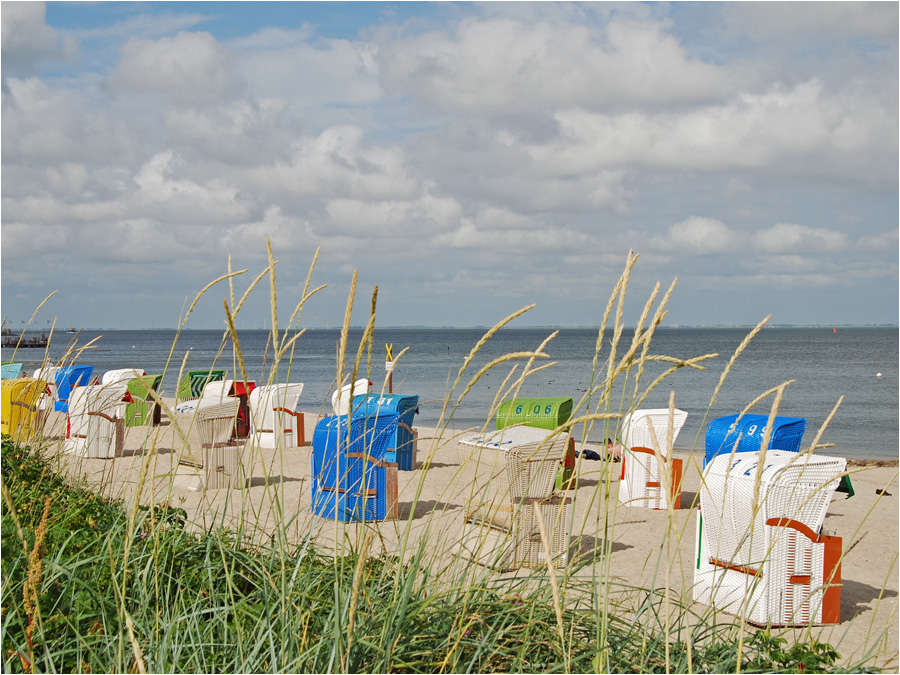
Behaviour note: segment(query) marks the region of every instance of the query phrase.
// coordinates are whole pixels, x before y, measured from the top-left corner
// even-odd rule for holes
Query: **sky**
[[[597,326],[631,249],[640,255],[629,280],[624,318],[633,323],[658,281],[664,291],[677,278],[665,325],[753,325],[770,313],[774,324],[896,324],[898,320],[898,4],[893,2],[661,3],[341,3],[3,2],[2,28],[2,201],[0,301],[7,325],[19,329],[49,293],[58,291],[38,313],[34,325],[109,329],[174,327],[202,288],[232,268],[234,304],[268,264],[267,237],[275,260],[279,326],[284,327],[299,302],[317,250],[310,288],[327,285],[306,302],[297,325],[313,328],[340,327],[355,270],[359,272],[352,323],[364,324],[377,286],[377,326],[487,326],[528,305],[535,304],[514,326]],[[224,281],[202,294],[185,327],[221,328],[231,290]],[[271,288],[263,279],[239,309],[238,327],[269,327]]]

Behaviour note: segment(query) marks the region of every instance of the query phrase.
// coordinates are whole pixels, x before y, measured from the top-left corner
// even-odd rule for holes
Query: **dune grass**
[[[783,638],[719,621],[715,611],[693,612],[689,598],[669,591],[683,529],[669,508],[666,543],[647,564],[654,588],[625,588],[615,581],[610,565],[617,507],[606,480],[591,491],[589,515],[571,535],[595,535],[603,544],[595,556],[557,570],[552,564],[511,578],[472,565],[462,556],[443,560],[411,534],[412,514],[402,523],[396,550],[374,553],[375,524],[354,545],[334,533],[335,548],[321,547],[311,532],[291,537],[296,517],[283,498],[283,482],[268,486],[277,509],[275,535],[259,538],[249,509],[236,528],[189,523],[187,513],[166,503],[149,504],[143,490],[153,471],[156,447],[149,436],[135,497],[127,502],[103,487],[65,483],[45,445],[3,444],[2,643],[5,672],[818,672],[835,671],[839,654],[810,636],[789,646]],[[587,439],[621,434],[620,419],[680,368],[700,368],[717,354],[679,357],[651,353],[653,334],[665,317],[674,282],[658,302],[659,285],[647,299],[629,345],[624,343],[623,306],[636,255],[630,255],[599,324],[591,387],[576,404],[571,420],[555,431]],[[269,277],[272,361],[263,382],[283,381],[291,376],[294,350],[302,343],[299,322],[303,306],[321,287],[310,291],[315,261],[287,326],[278,328],[275,260],[270,247],[268,264],[235,303],[234,280],[246,271],[228,272],[201,290],[184,314],[168,362],[176,364],[177,336],[202,297],[223,281],[228,281],[222,349],[232,342],[233,372],[246,379],[235,318],[261,280]],[[516,396],[529,376],[549,366],[553,334],[536,346],[500,357],[471,373],[478,351],[496,332],[529,310],[528,306],[499,322],[475,345],[447,390],[438,437],[424,456],[426,466],[446,434],[455,411],[489,370],[508,369],[483,428],[489,425],[502,401]],[[372,346],[378,289],[373,290],[368,321],[355,353],[347,334],[357,288],[354,274],[336,361],[335,386],[372,374]],[[719,381],[718,392],[731,366],[764,320],[733,355]],[[769,393],[774,416],[786,384]],[[660,363],[666,369],[644,382]],[[177,429],[186,445],[190,429]]]
[[[562,652],[555,612],[545,587],[518,586],[515,593],[487,585],[455,586],[434,592],[430,579],[432,572],[422,549],[405,562],[396,556],[323,555],[310,540],[294,547],[250,546],[236,533],[217,529],[199,535],[184,531],[185,512],[165,505],[139,510],[133,540],[128,543],[128,513],[123,503],[104,499],[86,487],[68,485],[39,453],[26,446],[4,442],[1,455],[4,480],[2,627],[4,672],[562,672],[595,672],[598,654],[603,651],[611,672],[667,672],[687,672],[687,644],[676,636],[648,635],[642,627],[611,617],[605,644],[596,644],[598,614],[592,606],[567,608],[562,614],[566,643]],[[837,655],[828,646],[813,642],[786,647],[780,639],[759,631],[738,655],[738,646],[726,631],[708,625],[695,632],[692,672],[815,672],[831,667]],[[125,543],[131,548],[125,569]]]

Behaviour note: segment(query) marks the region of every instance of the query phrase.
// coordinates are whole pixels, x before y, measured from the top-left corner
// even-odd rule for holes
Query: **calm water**
[[[849,457],[897,458],[898,454],[898,330],[894,328],[840,328],[835,334],[831,328],[767,328],[762,331],[738,359],[704,424],[709,401],[721,372],[749,329],[711,328],[671,328],[657,330],[651,353],[687,358],[715,352],[721,354],[702,371],[680,370],[650,394],[641,407],[666,407],[670,390],[674,390],[676,405],[690,414],[676,443],[678,447],[702,446],[708,421],[738,411],[758,395],[790,378],[796,381],[787,390],[779,414],[808,418],[809,424],[804,441],[808,443],[841,395],[845,398],[823,441],[836,444],[831,453]],[[393,391],[420,395],[420,424],[427,426],[437,423],[443,398],[470,349],[484,335],[484,329],[382,329],[376,331],[371,378],[379,389],[384,377],[385,343],[393,343],[395,355],[406,346],[410,349],[396,365]],[[573,396],[577,401],[590,385],[596,329],[564,329],[546,348],[556,366],[531,376],[522,389],[520,396]],[[116,368],[141,367],[149,373],[163,372],[175,332],[171,331],[103,331],[78,334],[79,346],[102,334],[96,348],[84,354],[81,363],[95,365],[95,375]],[[290,380],[306,383],[299,407],[309,410],[329,409],[334,380],[338,330],[318,330],[305,333],[298,341]],[[221,331],[184,331],[162,386],[165,393],[173,396],[181,361],[188,352],[188,369],[211,368],[221,340]],[[489,360],[514,351],[534,350],[553,330],[549,329],[512,329],[499,332],[480,352],[454,396],[458,398],[469,378]],[[458,429],[481,425],[510,363],[480,381],[454,414],[452,425]],[[249,380],[264,381],[263,372],[271,363],[271,351],[266,355],[268,332],[250,330],[239,334]],[[21,350],[16,357],[32,372],[43,358],[43,350]],[[57,335],[49,351],[51,359],[59,359],[73,335]],[[217,367],[235,372],[230,344],[217,361]],[[642,383],[645,388],[664,368],[658,365],[643,375]],[[351,348],[354,354],[362,331],[351,332]],[[768,412],[769,400],[756,407],[755,412]],[[3,361],[11,359],[12,350],[2,349]],[[625,333],[620,353],[630,341],[630,332]],[[601,364],[609,352],[607,333]],[[278,380],[288,380],[287,372],[280,372]]]

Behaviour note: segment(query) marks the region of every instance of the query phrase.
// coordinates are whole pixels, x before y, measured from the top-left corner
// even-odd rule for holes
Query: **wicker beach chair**
[[[0,379],[13,379],[19,377],[23,369],[23,363],[13,363],[3,363],[0,367]]]
[[[377,521],[396,518],[398,511],[398,465],[385,459],[390,437],[398,422],[398,414],[383,414],[377,418],[334,416],[324,418],[317,424],[313,437],[312,468],[312,507],[315,515],[344,522],[357,521]]]
[[[822,457],[777,450],[717,456],[707,465],[701,489],[699,516],[697,520],[697,552],[693,594],[694,600],[742,617],[755,625],[800,626],[840,622],[840,572],[841,538],[823,535],[822,528],[826,512],[846,466],[844,458]]]
[[[124,369],[118,369],[107,371],[101,376],[100,383],[104,385],[119,382],[126,382],[136,377],[146,375],[146,373],[143,369],[128,368]]]
[[[303,383],[285,383],[256,387],[249,395],[252,442],[263,448],[288,448],[305,446],[304,413],[295,411],[303,388]]]
[[[94,459],[108,459],[121,456],[124,445],[124,400],[127,394],[127,386],[123,381],[105,385],[89,385],[75,388],[70,395],[67,417],[67,436],[63,445],[64,452]]]
[[[713,420],[708,427],[705,440],[705,466],[717,455],[724,454],[759,451],[769,420],[768,415],[750,414],[743,415],[733,414]],[[775,449],[793,452],[799,452],[802,438],[807,425],[807,420],[803,418],[777,416],[772,420],[769,447],[766,449]]]
[[[54,408],[57,412],[68,412],[69,399],[73,390],[77,387],[88,385],[94,369],[94,366],[82,365],[71,365],[59,368],[56,372],[56,380]]]
[[[369,393],[353,397],[353,417],[367,417],[373,420],[383,416],[397,415],[397,423],[385,432],[390,434],[385,458],[387,462],[396,463],[399,471],[411,471],[416,468],[417,458],[418,430],[413,427],[415,414],[418,414],[418,395]]]
[[[32,378],[17,378],[2,381],[2,394],[0,406],[2,413],[0,417],[0,428],[3,434],[8,434],[13,441],[22,442],[29,440],[41,429],[42,411],[39,405],[42,396],[46,395],[46,384],[43,380]]]
[[[125,411],[125,421],[126,427],[143,426],[143,425],[158,426],[161,422],[162,409],[151,393],[157,391],[163,379],[163,374],[142,375],[128,381],[127,386],[131,401],[127,403]]]
[[[232,489],[244,486],[244,475],[241,459],[244,441],[233,437],[234,426],[238,410],[238,399],[231,398],[222,403],[209,403],[198,408],[196,412],[196,422],[203,455],[202,465],[198,468],[202,469],[202,487],[206,489]]]
[[[666,509],[670,499],[675,509],[680,507],[680,489],[682,469],[682,460],[670,457],[673,444],[688,416],[686,412],[676,409],[671,419],[671,439],[669,409],[643,409],[635,411],[624,418],[622,423],[624,451],[622,459],[623,465],[619,483],[618,501],[627,506],[636,506],[657,509]],[[656,450],[668,466],[668,480],[664,481]],[[670,488],[667,492],[666,482]]]
[[[226,372],[225,370],[201,370],[196,371],[190,371],[184,375],[179,383],[176,394],[176,403],[200,398],[206,385],[211,382],[224,380]]]
[[[548,565],[547,550],[555,566],[565,566],[569,544],[568,531],[568,509],[571,499],[554,494],[556,477],[568,445],[568,434],[555,434],[551,431],[525,426],[518,426],[461,439],[457,445],[458,458],[469,497],[464,509],[464,530],[461,542],[461,552],[477,563],[502,570]]]
[[[333,393],[332,398],[332,406],[334,414],[338,416],[349,414],[351,401],[353,397],[368,393],[369,389],[373,383],[366,379],[360,379],[354,382],[344,385]]]
[[[43,381],[45,385],[45,390],[38,403],[38,407],[42,410],[46,411],[52,409],[55,401],[56,383],[56,376],[61,367],[55,366],[45,366],[39,368],[34,371],[32,377],[39,380]]]

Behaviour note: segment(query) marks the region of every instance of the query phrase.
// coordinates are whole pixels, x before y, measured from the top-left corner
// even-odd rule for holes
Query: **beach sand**
[[[463,508],[468,496],[457,459],[457,433],[419,427],[417,469],[399,472],[399,519],[390,522],[340,524],[311,514],[311,446],[276,451],[245,448],[242,460],[247,478],[246,489],[197,491],[199,479],[195,469],[177,464],[186,444],[168,422],[159,428],[135,427],[127,429],[124,455],[110,460],[87,459],[61,454],[63,468],[71,476],[84,479],[108,496],[124,499],[130,505],[139,487],[141,503],[163,502],[186,510],[192,528],[241,527],[244,534],[262,542],[280,534],[297,543],[311,535],[321,550],[358,548],[367,533],[377,530],[369,551],[397,553],[405,540],[407,552],[424,541],[438,565],[456,560],[458,542],[463,529]],[[692,585],[697,509],[690,506],[699,500],[701,453],[675,452],[685,463],[681,508],[670,522],[667,512],[617,505],[619,464],[579,459],[577,489],[571,492],[571,551],[572,558],[589,560],[573,576],[586,580],[608,563],[611,593],[619,594],[621,602],[643,598],[627,588],[668,589],[674,599]],[[823,528],[843,538],[841,624],[807,629],[773,629],[798,640],[809,635],[833,645],[847,664],[876,653],[875,665],[892,670],[898,666],[898,532],[900,527],[898,473],[896,461],[878,466],[858,466],[851,466],[854,498],[836,493]],[[60,448],[65,430],[65,416],[53,413],[46,434],[52,438],[51,448]],[[306,442],[311,441],[318,415],[306,413]],[[200,444],[193,429],[186,436],[196,455]],[[719,612],[718,623],[735,621],[734,617]],[[692,611],[703,612],[704,606],[693,604]],[[611,552],[607,562],[601,552],[608,548]],[[606,512],[611,527],[603,527]]]

